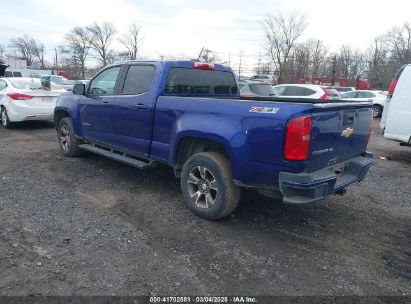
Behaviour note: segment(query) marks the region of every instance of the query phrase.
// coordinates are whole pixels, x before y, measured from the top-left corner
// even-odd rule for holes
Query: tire
[[[3,127],[7,129],[12,127],[13,126],[8,117],[6,108],[3,106],[2,108],[1,106],[0,116],[0,120]]]
[[[373,105],[373,118],[380,118],[382,115],[383,110],[382,106],[378,105]]]
[[[187,206],[192,212],[203,219],[214,220],[222,218],[232,213],[237,207],[240,197],[240,190],[233,182],[231,170],[231,166],[227,158],[220,154],[215,152],[203,152],[194,155],[187,160],[183,167],[181,175],[181,187],[184,199]]]
[[[72,122],[69,117],[65,117],[60,121],[57,132],[57,136],[62,154],[68,157],[73,157],[81,155],[83,151],[79,147],[81,140],[76,137]]]

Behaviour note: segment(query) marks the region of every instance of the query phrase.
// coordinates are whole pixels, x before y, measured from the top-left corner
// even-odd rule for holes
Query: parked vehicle
[[[256,97],[258,96],[262,97],[277,96],[274,90],[272,85],[266,83],[251,81],[247,81],[249,82],[238,82],[238,84],[240,91],[240,96],[243,97]]]
[[[50,77],[51,82],[55,84],[60,86],[66,90],[70,91],[72,90],[75,83],[75,81],[71,80],[68,79],[62,76],[54,75],[45,75],[47,76],[43,76],[40,78],[46,77]]]
[[[326,88],[330,89],[334,89],[336,90],[341,94],[347,92],[353,91],[357,89],[355,87],[351,87],[335,86],[331,86]]]
[[[62,93],[66,91],[59,86],[53,84],[50,91],[41,90],[41,84],[39,79],[29,78],[0,78],[0,97],[1,119],[1,123],[3,127],[7,128],[11,127],[13,123],[30,120],[53,120],[54,110],[55,105],[58,98]]]
[[[65,94],[59,99],[54,116],[61,152],[68,157],[78,156],[82,151],[89,151],[143,169],[154,167],[159,164],[166,164],[174,168],[174,172],[181,180],[181,189],[186,204],[191,211],[203,218],[213,220],[229,215],[238,205],[241,188],[255,188],[264,195],[281,197],[285,203],[302,204],[316,202],[334,193],[343,193],[348,185],[363,180],[372,162],[372,154],[366,152],[370,131],[372,106],[370,102],[351,102],[329,103],[314,99],[303,99],[293,100],[282,98],[252,97],[240,99],[239,92],[231,69],[222,65],[183,61],[131,61],[127,63],[109,66],[98,73],[87,85],[76,84],[72,93]]]
[[[257,81],[269,84],[274,85],[277,83],[277,78],[273,75],[255,75],[248,79],[248,80],[253,81]]]
[[[411,64],[408,64],[401,67],[395,76],[390,86],[388,93],[388,97],[386,101],[386,105],[384,109],[380,125],[384,132],[384,137],[392,140],[399,141],[403,145],[411,146],[411,68]]]
[[[278,96],[288,98],[298,98],[319,99],[323,100],[336,99],[340,99],[341,96],[337,90],[328,88],[324,86],[319,85],[305,84],[284,84],[280,85],[274,86],[274,90]]]
[[[376,118],[382,117],[381,116],[384,108],[387,95],[384,91],[361,90],[356,91],[353,91],[345,93],[341,95],[341,99],[353,100],[364,101],[372,101],[373,105],[373,117]]]

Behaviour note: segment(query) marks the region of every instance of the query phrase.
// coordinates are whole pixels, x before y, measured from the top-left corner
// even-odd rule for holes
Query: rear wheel
[[[383,110],[382,106],[378,105],[373,105],[373,117],[376,118],[380,118],[382,115]]]
[[[234,211],[238,204],[240,196],[240,189],[234,185],[229,161],[221,154],[214,152],[204,152],[193,155],[184,165],[181,176],[181,187],[186,204],[189,209],[198,216],[205,219],[214,220],[227,216]]]
[[[72,122],[69,117],[65,117],[60,121],[58,129],[58,138],[61,150],[64,155],[70,157],[74,157],[79,155],[83,152],[79,147],[81,140],[76,137]]]
[[[12,123],[10,121],[8,117],[6,108],[3,106],[2,108],[1,106],[1,111],[0,115],[1,121],[2,126],[7,129],[8,128],[12,127]]]

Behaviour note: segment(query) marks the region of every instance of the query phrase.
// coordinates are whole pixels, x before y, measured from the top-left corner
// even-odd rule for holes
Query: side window
[[[151,65],[132,65],[128,69],[124,84],[122,91],[123,94],[140,94],[145,92],[149,90],[151,85],[155,70],[155,67]]]
[[[120,66],[116,66],[105,70],[98,75],[91,81],[89,89],[89,94],[94,95],[109,95],[114,93],[114,89],[116,84],[117,78],[121,68]]]
[[[308,96],[312,95],[316,93],[314,90],[307,88],[305,88],[304,93],[305,91],[305,95],[303,96]]]
[[[294,86],[289,86],[287,89],[286,93],[285,91],[285,96],[305,96],[305,89],[304,87]]]
[[[346,93],[341,96],[343,98],[356,98],[356,96],[357,92],[348,92],[350,93]]]
[[[372,93],[368,92],[358,92],[358,98],[371,98],[375,97]]]
[[[5,81],[1,80],[0,81],[0,91],[2,91],[6,89],[7,85]]]
[[[280,96],[284,96],[285,91],[287,87],[285,86],[274,86],[273,88],[277,95]]]

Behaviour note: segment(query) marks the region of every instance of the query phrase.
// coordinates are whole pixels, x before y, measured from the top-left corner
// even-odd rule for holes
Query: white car
[[[396,74],[392,82],[388,92],[388,96],[381,121],[380,126],[384,131],[384,138],[399,141],[402,145],[411,146],[411,68],[411,64],[403,66]]]
[[[8,128],[15,122],[18,122],[30,120],[52,120],[54,116],[54,109],[58,98],[65,90],[59,86],[52,84],[50,91],[42,90],[40,79],[32,78],[22,78],[0,78],[0,107],[1,111],[0,120],[3,127]]]
[[[341,95],[338,91],[332,88],[328,88],[324,86],[319,85],[305,84],[284,84],[278,85],[273,87],[276,93],[279,97],[292,98],[305,98],[326,100],[331,99],[340,99]]]
[[[341,99],[346,100],[368,101],[372,101],[373,105],[373,117],[378,118],[382,116],[383,110],[385,106],[385,102],[387,97],[387,93],[383,91],[363,90],[356,90],[358,91],[353,91],[345,93],[341,95]]]
[[[273,75],[255,75],[250,78],[247,80],[253,81],[257,81],[272,85],[275,85],[277,82],[277,78]]]

